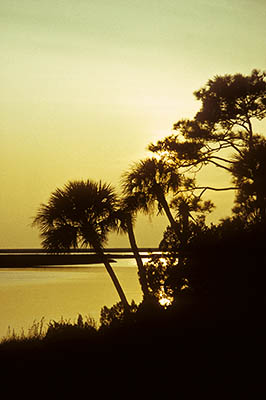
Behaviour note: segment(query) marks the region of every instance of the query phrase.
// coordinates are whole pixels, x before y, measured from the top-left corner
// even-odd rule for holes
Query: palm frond
[[[55,249],[60,250],[65,250],[71,247],[76,247],[80,245],[92,246],[97,242],[99,246],[106,242],[108,233],[116,227],[116,219],[114,215],[118,201],[114,190],[111,185],[101,182],[97,183],[91,180],[85,181],[70,181],[61,189],[56,189],[51,195],[47,204],[41,204],[36,216],[33,221],[33,225],[39,227],[43,240],[42,244],[46,249],[51,250]]]
[[[141,210],[153,212],[155,203],[158,202],[159,196],[168,194],[170,192],[176,193],[182,183],[182,177],[176,168],[162,160],[158,160],[157,158],[147,158],[132,165],[130,169],[123,174],[121,180],[124,199],[133,199],[139,205],[134,208],[137,210]]]

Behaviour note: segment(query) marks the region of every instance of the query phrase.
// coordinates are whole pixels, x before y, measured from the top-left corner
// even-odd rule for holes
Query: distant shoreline
[[[102,262],[101,258],[96,254],[57,254],[37,253],[37,249],[35,254],[28,254],[28,252],[23,253],[19,253],[19,250],[15,250],[15,254],[10,251],[7,253],[2,252],[4,251],[0,251],[0,268],[25,268],[40,267],[49,266],[72,265],[82,265],[101,264]],[[116,262],[115,259],[135,259],[131,249],[107,249],[111,252],[110,254],[106,253],[106,255],[110,262]],[[141,249],[143,253],[139,255],[143,258],[147,258],[148,254]],[[153,248],[148,250],[154,250]]]
[[[41,255],[54,254],[51,252],[45,251],[44,249],[40,248],[10,248],[2,249],[0,247],[0,254],[43,254]],[[90,253],[95,254],[94,250],[90,248],[79,248],[77,249],[72,249],[64,251],[64,254],[69,254],[86,253],[86,254]],[[104,248],[104,253],[132,253],[132,249],[130,248]],[[157,248],[151,247],[142,247],[137,249],[141,253],[149,253],[161,251]]]
[[[71,254],[65,255],[38,254],[10,254],[6,255],[0,254],[0,268],[26,268],[37,267],[67,265],[83,265],[98,264],[102,263],[99,257],[95,254],[85,254],[75,255]]]

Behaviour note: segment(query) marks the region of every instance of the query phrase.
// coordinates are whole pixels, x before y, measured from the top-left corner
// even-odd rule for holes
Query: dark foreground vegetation
[[[238,398],[248,391],[258,390],[258,386],[253,387],[252,378],[254,372],[258,381],[263,377],[263,371],[265,328],[254,315],[235,315],[233,319],[220,317],[214,304],[206,308],[206,303],[201,304],[193,302],[178,309],[150,311],[139,310],[132,320],[112,324],[110,327],[97,330],[92,327],[81,327],[77,325],[56,327],[42,339],[33,339],[2,344],[0,349],[2,390],[6,388],[8,395],[26,393],[57,394],[66,395],[73,392],[77,394],[96,391],[99,396],[115,396],[118,391],[122,398],[138,398],[140,393],[145,397],[161,394],[167,398],[170,394],[184,396],[215,395],[215,398]]]
[[[120,321],[113,321],[110,326],[98,328],[88,325],[58,323],[54,325],[43,338],[33,338],[3,343],[0,347],[2,389],[7,385],[8,393],[12,394],[14,390],[19,392],[37,389],[44,393],[54,387],[63,395],[74,389],[77,394],[88,385],[90,391],[96,391],[102,395],[114,395],[117,391],[137,396],[141,393],[152,396],[159,393],[166,395],[172,393],[201,395],[205,393],[215,393],[219,389],[219,394],[226,395],[245,392],[249,387],[252,372],[263,361],[264,327],[254,315],[246,310],[234,310],[228,313],[220,305],[193,298],[186,298],[180,305],[167,310],[141,308],[130,318]],[[13,384],[8,383],[11,377]]]
[[[193,284],[190,288],[172,291],[173,299],[171,306],[163,307],[154,298],[137,306],[132,301],[130,314],[125,313],[121,302],[111,308],[103,307],[99,328],[92,319],[80,317],[74,322],[63,321],[49,323],[48,329],[43,331],[42,326],[36,325],[28,336],[7,339],[0,345],[1,375],[4,383],[10,377],[21,382],[19,390],[26,385],[42,387],[42,392],[53,386],[62,394],[74,390],[76,395],[88,385],[102,395],[115,395],[115,393],[131,393],[124,396],[151,396],[161,393],[167,396],[169,392],[190,395],[201,395],[205,393],[218,397],[235,398],[253,387],[251,378],[255,370],[258,380],[265,353],[265,328],[264,319],[266,302],[264,289],[265,275],[265,257],[264,240],[266,231],[262,225],[251,226],[247,229],[226,224],[219,232],[206,232],[202,235],[208,235],[208,241],[203,237],[195,238],[190,250],[192,267],[187,266],[181,276],[174,274],[167,285],[177,288],[181,280],[189,279]],[[10,391],[19,389],[16,385],[12,387],[8,386]],[[150,264],[159,262],[155,257]]]
[[[266,225],[266,140],[262,134],[254,132],[254,120],[260,121],[266,117],[266,73],[255,70],[249,76],[237,75],[216,76],[194,95],[201,101],[201,109],[192,120],[181,120],[174,124],[174,134],[148,147],[157,156],[136,162],[122,177],[122,194],[119,198],[114,188],[107,184],[90,180],[69,182],[64,187],[53,192],[48,203],[41,205],[33,223],[40,229],[43,248],[52,253],[62,253],[81,246],[92,247],[106,268],[121,301],[110,309],[103,307],[100,327],[79,317],[76,323],[50,323],[47,333],[22,339],[6,340],[0,347],[0,354],[4,380],[16,373],[24,383],[29,380],[44,388],[52,382],[67,393],[71,387],[77,391],[87,383],[89,390],[96,390],[99,398],[107,395],[119,398],[150,398],[159,394],[169,399],[168,390],[177,398],[191,395],[202,396],[208,391],[212,398],[240,398],[249,391],[252,399],[257,397],[265,353],[265,278],[266,264],[265,247]],[[127,234],[136,262],[143,299],[140,305],[130,304],[122,287],[103,249],[107,241],[109,232],[115,230]],[[155,211],[165,214],[169,222],[160,245],[163,256],[153,256],[144,266],[140,256],[133,227],[139,211],[153,215]],[[211,191],[221,192],[231,190],[236,194],[232,215],[216,224],[206,224],[206,216],[215,207],[212,202],[202,198]],[[230,175],[232,186],[225,187],[197,184],[198,171],[208,167],[217,168]],[[255,384],[251,379],[254,374],[256,378]]]

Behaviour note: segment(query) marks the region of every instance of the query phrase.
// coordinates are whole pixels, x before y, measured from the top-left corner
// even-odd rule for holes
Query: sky
[[[170,134],[173,123],[182,118],[193,118],[200,106],[192,94],[215,75],[240,73],[249,74],[253,68],[265,70],[266,0],[97,0],[0,0],[0,49],[1,59],[0,82],[1,93],[0,106],[0,148],[1,153],[0,184],[0,248],[40,247],[39,232],[30,225],[40,204],[47,201],[51,192],[73,179],[91,179],[109,182],[118,187],[122,173],[133,163],[148,155],[147,145]],[[167,223],[164,217],[145,218],[140,215],[135,229],[139,246],[157,246]],[[229,215],[232,205],[232,192],[213,198],[217,205],[214,220]],[[224,184],[228,179],[222,171],[214,170],[207,175],[208,183]],[[109,246],[128,246],[127,238],[111,235]]]

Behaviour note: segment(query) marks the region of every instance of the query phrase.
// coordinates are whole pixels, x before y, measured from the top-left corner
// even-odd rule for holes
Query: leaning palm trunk
[[[104,253],[102,249],[98,244],[94,244],[94,249],[104,264],[107,271],[116,289],[124,308],[125,312],[128,313],[130,312],[130,307],[123,290],[115,273],[108,259]]]
[[[176,221],[175,221],[168,204],[166,199],[163,193],[158,193],[157,197],[158,199],[158,201],[163,209],[169,221],[171,227],[178,235],[177,229],[177,225]]]
[[[140,284],[143,292],[144,298],[144,300],[148,299],[148,297],[150,297],[145,271],[144,265],[143,264],[142,259],[139,253],[133,229],[132,221],[131,220],[129,216],[126,223],[127,225],[127,231],[131,248],[137,263],[139,276]]]
[[[181,248],[179,252],[178,259],[178,266],[181,267],[184,265],[185,258],[184,251],[184,243],[185,245],[187,239],[185,239],[186,234],[187,234],[186,230],[186,226],[184,232],[180,232],[178,229],[178,225],[174,219],[166,199],[165,198],[164,194],[160,193],[158,196],[158,200],[160,203],[170,223],[170,225],[173,230],[179,239],[181,243]]]

